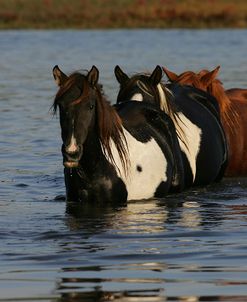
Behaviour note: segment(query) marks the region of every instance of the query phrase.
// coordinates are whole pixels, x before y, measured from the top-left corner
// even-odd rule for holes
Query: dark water
[[[100,78],[106,93],[113,102],[116,97],[117,83],[113,76],[113,67],[118,64],[128,72],[151,70],[160,63],[178,73],[187,69],[198,70],[205,67],[211,69],[221,64],[220,76],[226,87],[247,87],[247,66],[246,61],[247,45],[247,30],[195,31],[183,30],[161,31],[4,31],[0,32],[0,202],[0,301],[129,301],[180,301],[184,302],[209,301],[247,301],[247,179],[225,179],[222,183],[205,188],[197,188],[176,196],[170,196],[163,200],[154,200],[131,202],[124,206],[89,206],[67,205],[55,196],[64,195],[63,173],[60,151],[61,142],[58,121],[49,111],[56,90],[51,73],[52,68],[56,63],[66,72],[82,69],[90,69],[94,63],[100,70]]]

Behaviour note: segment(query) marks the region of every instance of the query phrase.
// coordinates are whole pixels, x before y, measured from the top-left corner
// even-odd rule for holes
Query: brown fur
[[[224,90],[224,88],[221,81],[216,78],[219,68],[218,66],[216,69],[210,72],[206,70],[202,70],[198,74],[191,71],[187,71],[179,75],[176,74],[164,68],[164,70],[171,82],[178,82],[178,83],[190,85],[208,92],[215,97],[219,105],[222,124],[227,138],[229,153],[228,167],[227,167],[225,175],[228,176],[247,176],[247,89],[234,89]]]

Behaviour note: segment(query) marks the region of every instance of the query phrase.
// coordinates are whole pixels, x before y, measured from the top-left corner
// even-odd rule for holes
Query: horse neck
[[[233,104],[230,99],[227,95],[224,89],[222,84],[218,81],[220,80],[214,80],[208,90],[209,94],[210,93],[215,97],[219,105],[220,111],[221,120],[224,126],[228,128],[230,132],[234,133],[236,129],[238,129],[239,125],[239,121],[238,114],[234,108]]]
[[[223,114],[228,110],[229,110],[230,105],[230,101],[226,94],[224,89],[221,83],[217,80],[216,80],[211,83],[211,84],[208,88],[208,92],[212,94],[217,100],[220,108],[221,113],[223,113]]]

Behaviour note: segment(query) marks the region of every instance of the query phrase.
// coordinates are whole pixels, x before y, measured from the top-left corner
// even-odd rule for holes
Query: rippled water
[[[131,31],[0,31],[0,171],[0,301],[50,301],[54,302],[75,301],[187,301],[247,301],[247,245],[246,241],[247,213],[247,179],[225,179],[222,183],[204,188],[198,188],[160,200],[130,202],[126,205],[106,206],[66,204],[59,196],[64,195],[63,171],[60,152],[60,131],[57,118],[52,116],[49,110],[56,90],[51,73],[53,66],[57,64],[66,72],[82,69],[90,69],[94,63],[100,70],[100,78],[106,93],[113,102],[116,98],[117,84],[113,76],[113,67],[118,64],[129,73],[138,71],[151,70],[160,63],[178,73],[187,69],[198,70],[206,67],[210,69],[221,64],[221,77],[226,87],[247,87],[247,72],[246,55],[247,45],[247,30],[192,31],[188,30],[142,30]]]

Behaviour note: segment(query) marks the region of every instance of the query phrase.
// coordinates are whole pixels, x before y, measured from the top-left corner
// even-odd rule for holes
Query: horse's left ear
[[[174,82],[178,79],[178,75],[175,73],[171,71],[164,67],[163,66],[163,70],[165,73],[170,82]]]
[[[200,79],[204,86],[207,87],[213,82],[211,81],[214,81],[219,71],[220,67],[221,66],[217,66],[214,70],[211,71],[206,73],[206,74],[201,77],[201,79]]]
[[[96,66],[93,65],[87,76],[88,81],[93,87],[98,83],[99,75],[99,71]]]
[[[68,76],[61,71],[58,66],[57,64],[56,66],[54,66],[53,70],[53,74],[55,81],[59,87],[60,86],[64,84],[64,83],[68,78]]]
[[[117,81],[121,84],[122,84],[126,83],[129,79],[128,75],[125,73],[123,71],[118,65],[116,65],[114,71]]]
[[[162,68],[161,68],[158,64],[152,73],[149,78],[151,81],[153,85],[158,85],[160,82],[162,78],[163,74]]]

